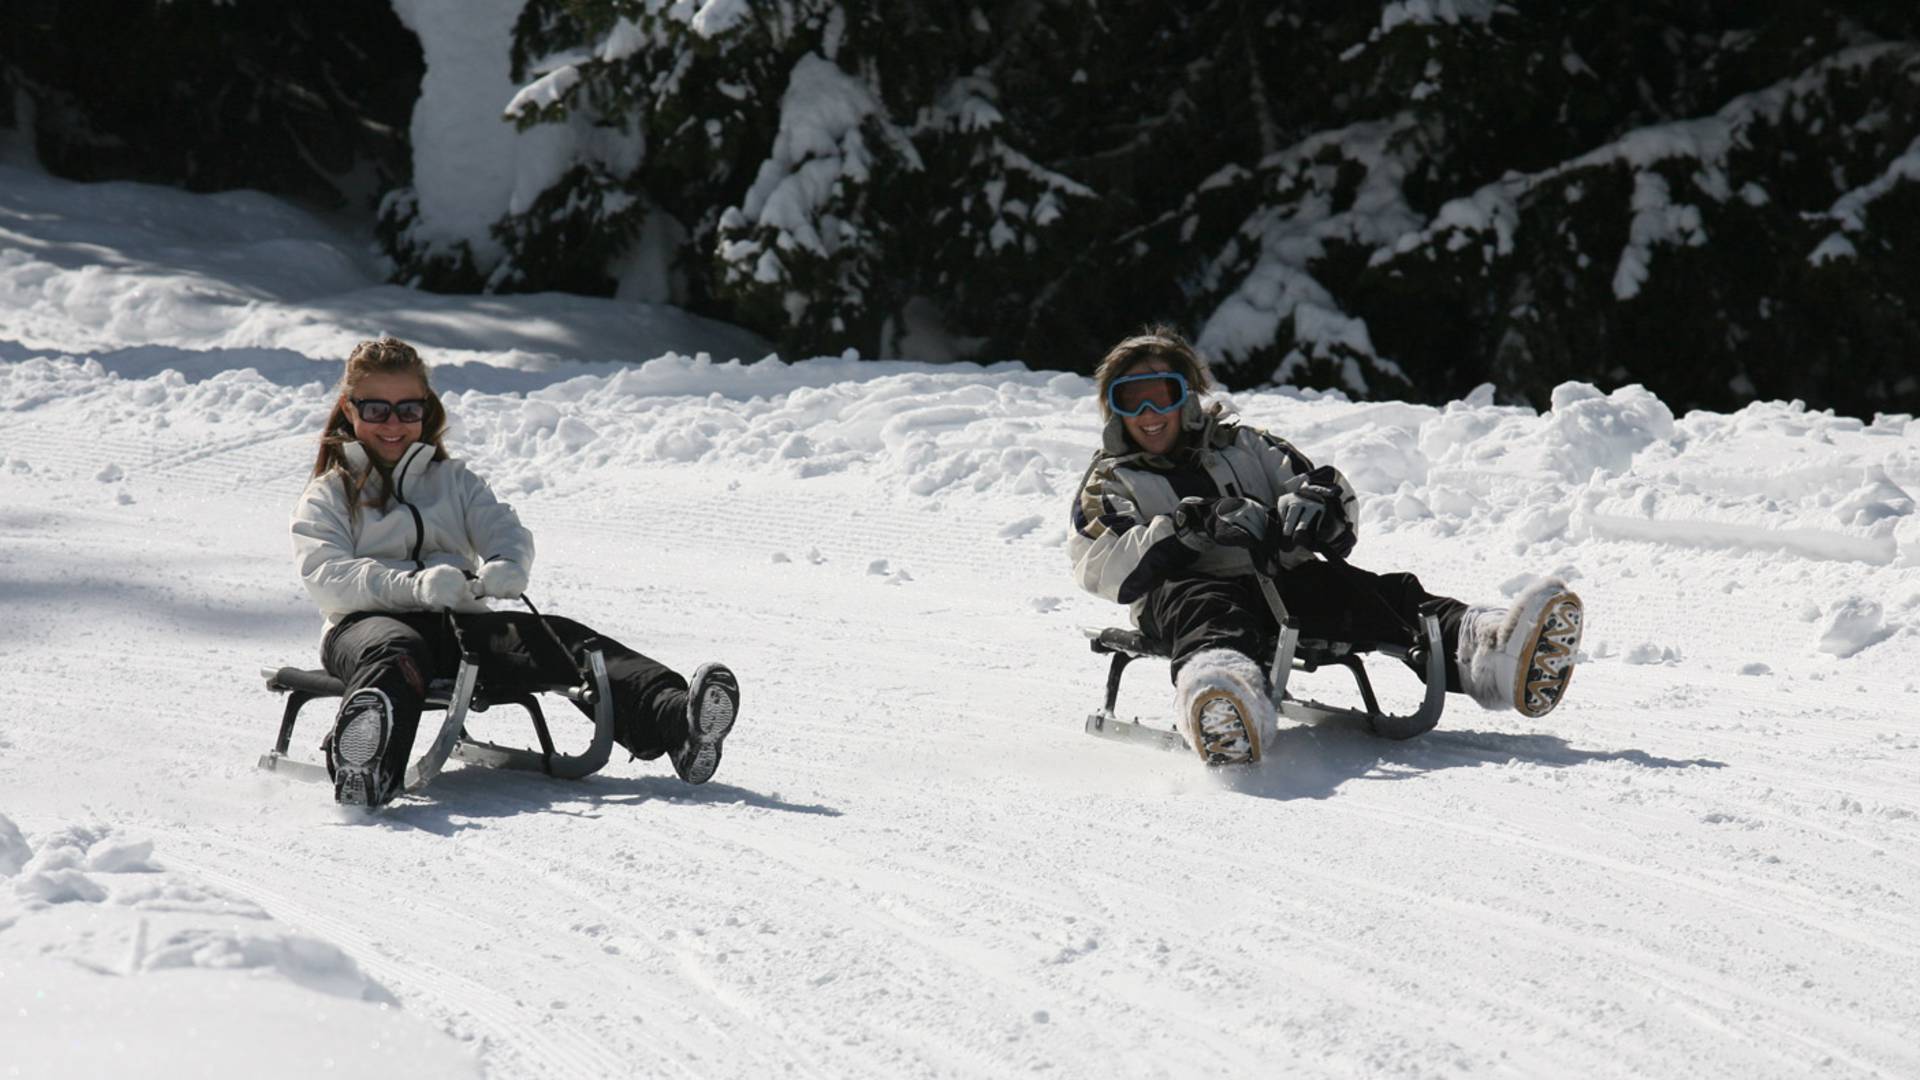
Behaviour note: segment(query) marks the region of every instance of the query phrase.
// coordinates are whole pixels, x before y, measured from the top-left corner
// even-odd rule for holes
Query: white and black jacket
[[[1103,436],[1103,449],[1094,456],[1076,495],[1068,547],[1079,586],[1103,598],[1131,605],[1137,623],[1139,602],[1161,581],[1174,576],[1236,577],[1251,573],[1252,561],[1244,548],[1217,546],[1203,536],[1178,536],[1171,515],[1183,498],[1241,496],[1272,507],[1290,480],[1314,470],[1311,462],[1288,442],[1264,431],[1234,422],[1217,403],[1202,409],[1192,404],[1182,412],[1182,445],[1167,457],[1141,452],[1128,441],[1120,418],[1110,418]],[[1351,529],[1357,518],[1355,491],[1345,477],[1335,472],[1345,521]],[[1303,549],[1281,554],[1282,570],[1315,558]]]
[[[345,475],[338,468],[309,481],[290,521],[294,550],[303,584],[324,615],[328,631],[346,614],[362,611],[425,611],[415,596],[413,576],[428,567],[444,565],[472,571],[487,560],[506,559],[531,572],[534,551],[533,538],[509,505],[498,500],[486,483],[457,460],[433,460],[434,446],[415,442],[393,468],[394,499],[384,508],[365,505],[350,513]],[[348,442],[342,448],[353,474],[362,475],[369,466],[367,449],[358,442]],[[476,597],[470,610],[488,610]]]

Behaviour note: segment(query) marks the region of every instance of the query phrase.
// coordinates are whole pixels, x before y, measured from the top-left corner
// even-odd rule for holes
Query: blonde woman
[[[387,337],[359,343],[349,356],[309,481],[293,514],[291,528],[300,578],[325,617],[321,651],[325,669],[347,685],[326,753],[338,803],[379,807],[399,792],[429,682],[453,674],[461,657],[449,613],[459,614],[465,644],[479,655],[484,680],[496,687],[572,682],[587,651],[601,649],[610,680],[619,743],[641,759],[669,755],[680,778],[699,784],[712,777],[739,707],[739,682],[723,664],[706,664],[690,680],[571,619],[548,617],[552,635],[531,612],[490,611],[481,597],[514,598],[526,590],[533,565],[534,541],[511,507],[441,444],[447,416],[430,383],[429,367],[410,344]]]
[[[1209,765],[1254,762],[1276,726],[1264,665],[1257,659],[1278,633],[1278,620],[1259,578],[1266,577],[1305,637],[1411,648],[1423,613],[1435,614],[1443,631],[1447,690],[1467,693],[1483,705],[1542,716],[1560,702],[1570,678],[1582,622],[1581,601],[1557,579],[1542,580],[1508,606],[1475,606],[1431,593],[1410,573],[1375,574],[1345,562],[1357,543],[1355,492],[1332,466],[1317,466],[1286,440],[1234,420],[1218,402],[1202,406],[1212,378],[1201,356],[1175,332],[1158,326],[1115,344],[1098,367],[1094,380],[1105,422],[1102,442],[1076,495],[1069,549],[1079,585],[1096,595],[1128,605],[1136,626],[1171,652],[1176,689],[1176,720],[1188,742]]]

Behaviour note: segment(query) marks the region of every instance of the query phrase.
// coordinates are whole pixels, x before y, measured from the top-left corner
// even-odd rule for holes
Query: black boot
[[[716,771],[721,757],[722,743],[736,720],[739,701],[739,685],[729,668],[717,663],[708,663],[697,670],[687,693],[687,731],[685,742],[670,755],[680,779],[692,784],[706,783]]]
[[[343,703],[328,745],[328,764],[334,781],[336,802],[346,806],[378,807],[392,798],[398,779],[389,776],[384,760],[393,729],[393,709],[385,693],[377,688],[368,687],[355,692]]]

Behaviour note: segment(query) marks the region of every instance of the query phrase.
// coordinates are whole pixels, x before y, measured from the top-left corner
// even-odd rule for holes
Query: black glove
[[[1190,547],[1201,548],[1209,544],[1247,549],[1257,566],[1265,570],[1271,567],[1280,553],[1301,548],[1343,558],[1353,548],[1354,536],[1346,521],[1336,480],[1323,484],[1309,483],[1281,497],[1273,508],[1238,495],[1212,500],[1199,497],[1184,498],[1171,514],[1176,532]]]
[[[1261,504],[1236,496],[1214,499],[1192,496],[1182,500],[1171,514],[1176,533],[1193,542],[1239,547],[1255,548],[1260,546],[1269,532],[1270,511]]]
[[[1358,536],[1346,516],[1343,494],[1332,466],[1320,466],[1308,474],[1307,481],[1293,493],[1299,499],[1311,501],[1322,509],[1304,532],[1290,534],[1294,541],[1307,548],[1343,560],[1353,550]]]
[[[1275,503],[1272,513],[1277,529],[1276,546],[1284,550],[1309,545],[1327,514],[1326,502],[1308,489],[1282,494]]]
[[[1170,514],[1176,533],[1189,542],[1197,543],[1203,538],[1211,539],[1210,525],[1214,501],[1192,495],[1182,500]]]
[[[1268,538],[1275,532],[1272,512],[1262,504],[1237,496],[1231,496],[1214,501],[1206,527],[1210,536],[1219,545],[1247,548],[1258,552],[1267,546]]]
[[[1324,536],[1317,538],[1311,548],[1331,558],[1343,560],[1349,557],[1357,542],[1357,534],[1342,518],[1332,520],[1338,526],[1331,536]]]

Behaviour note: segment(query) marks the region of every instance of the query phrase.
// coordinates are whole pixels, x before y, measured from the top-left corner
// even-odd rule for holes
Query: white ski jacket
[[[433,461],[434,446],[415,442],[393,468],[395,497],[386,509],[363,505],[351,514],[343,475],[338,468],[309,481],[290,521],[294,550],[303,583],[325,617],[323,637],[346,615],[361,611],[427,611],[415,596],[414,575],[428,567],[446,565],[474,572],[482,562],[504,558],[531,572],[534,549],[532,536],[509,505],[498,500],[486,483],[457,460]],[[359,442],[348,442],[342,449],[354,473],[369,468],[368,450]],[[462,604],[461,610],[485,611],[488,607],[476,597]]]
[[[1177,535],[1172,517],[1182,498],[1241,496],[1271,508],[1292,480],[1313,470],[1313,464],[1291,444],[1262,430],[1233,422],[1217,403],[1204,410],[1192,405],[1182,413],[1183,447],[1168,457],[1141,452],[1127,440],[1121,420],[1112,417],[1104,432],[1102,450],[1095,455],[1076,494],[1068,546],[1078,584],[1092,594],[1128,605],[1137,626],[1140,604],[1155,585],[1171,576],[1235,577],[1253,573],[1252,559],[1244,548],[1217,546],[1208,538]],[[1356,520],[1357,498],[1351,484],[1335,470],[1348,529]],[[1315,559],[1309,551],[1297,550],[1280,555],[1283,569]]]

